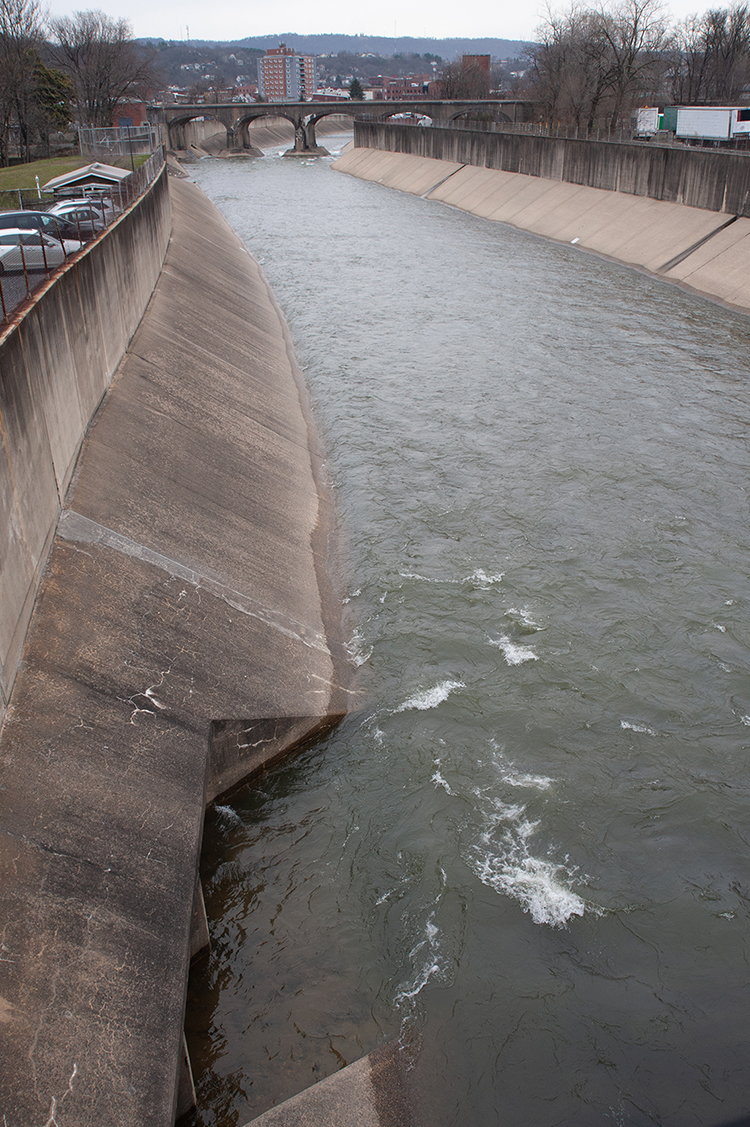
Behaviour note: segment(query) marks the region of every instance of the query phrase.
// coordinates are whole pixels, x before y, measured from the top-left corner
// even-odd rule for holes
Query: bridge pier
[[[293,121],[295,132],[295,139],[294,148],[285,152],[283,156],[328,155],[328,150],[318,145],[315,130],[315,119],[311,117],[306,122],[304,116],[301,112]]]

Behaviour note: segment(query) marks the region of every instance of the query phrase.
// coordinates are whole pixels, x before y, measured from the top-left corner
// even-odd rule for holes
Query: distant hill
[[[280,36],[251,37],[229,41],[142,39],[137,41],[156,50],[159,69],[165,84],[192,91],[196,95],[217,87],[223,89],[234,85],[257,80],[257,61],[269,46],[278,46],[280,40],[299,53],[331,57],[318,61],[318,76],[322,84],[341,86],[356,76],[365,83],[378,74],[399,75],[439,72],[441,64],[430,65],[430,59],[441,58],[445,63],[465,54],[488,54],[495,60],[519,58],[527,45],[524,41],[499,39],[431,39],[371,37],[326,34],[305,36],[288,33]]]
[[[494,59],[514,58],[520,56],[527,45],[527,41],[492,38],[448,38],[442,39],[329,34],[309,35],[299,35],[290,32],[285,34],[244,38],[236,41],[239,46],[264,50],[283,42],[299,53],[315,55],[345,53],[350,54],[370,53],[383,57],[414,54],[423,55],[427,53],[440,56],[444,60],[449,61],[463,54],[488,54]]]

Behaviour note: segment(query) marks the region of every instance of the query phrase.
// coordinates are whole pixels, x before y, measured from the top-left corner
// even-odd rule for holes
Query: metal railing
[[[687,146],[744,153],[750,150],[750,136],[735,136],[730,140],[703,138],[676,137],[672,132],[664,131],[653,134],[640,133],[635,127],[622,124],[589,128],[560,124],[503,122],[468,118],[458,118],[445,125],[436,122],[438,127],[472,131],[512,134],[557,139],[595,141],[618,143],[630,142],[648,144],[668,145],[683,148]],[[402,121],[398,124],[412,125],[411,121]]]
[[[49,245],[41,238],[41,263],[36,254],[36,242],[33,256],[22,241],[9,248],[0,246],[0,324],[7,324],[22,305],[31,299],[35,291],[80,254],[86,244],[97,238],[142,195],[159,174],[164,164],[164,149],[160,146],[139,169],[129,175],[119,184],[103,190],[81,192],[80,199],[90,202],[87,217],[74,216],[71,221],[75,230],[61,236],[59,227],[53,251],[49,251]],[[6,211],[48,211],[55,197],[35,191],[0,192],[0,205]],[[40,228],[24,226],[24,218],[19,216],[19,226],[28,234],[36,233]],[[66,247],[66,241],[82,244],[76,248]],[[62,250],[62,261],[57,247],[58,241]],[[66,197],[58,197],[59,203]]]

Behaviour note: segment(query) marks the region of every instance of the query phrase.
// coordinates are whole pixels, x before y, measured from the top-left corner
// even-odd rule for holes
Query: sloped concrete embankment
[[[8,1127],[56,1123],[60,1127],[172,1125],[176,1106],[191,928],[205,799],[214,797],[335,720],[346,709],[348,667],[339,641],[338,605],[328,568],[332,502],[323,482],[322,463],[285,327],[257,265],[195,185],[172,180],[173,236],[152,300],[83,445],[65,500],[0,739],[4,813],[0,842],[0,895],[2,906],[0,1114]],[[89,302],[58,311],[69,335],[108,334],[86,320],[102,296],[92,291]],[[59,494],[70,475],[72,449],[61,454]],[[61,415],[69,408],[65,389],[46,391]],[[34,409],[26,426],[45,429]]]
[[[494,135],[463,135],[463,145],[452,160],[387,150],[389,126],[378,127],[377,148],[351,148],[332,165],[333,169],[462,209],[466,212],[604,255],[661,277],[745,311],[750,311],[750,219],[730,209],[744,210],[749,193],[742,190],[746,177],[750,187],[750,158],[732,154],[734,162],[704,160],[712,154],[679,152],[681,172],[672,186],[662,177],[658,193],[702,201],[703,207],[647,195],[649,180],[645,163],[643,176],[624,177],[612,144],[609,173],[592,149],[591,169],[572,164],[569,174],[612,184],[610,189],[470,163],[462,157],[484,162]],[[560,176],[566,169],[561,155],[554,161],[534,161],[543,171]],[[410,127],[390,127],[393,146],[405,144],[400,136]],[[416,144],[430,130],[410,128]],[[511,138],[515,141],[544,142],[544,138]],[[690,160],[697,162],[692,177]],[[596,142],[577,142],[578,147]],[[616,190],[626,184],[629,190]]]

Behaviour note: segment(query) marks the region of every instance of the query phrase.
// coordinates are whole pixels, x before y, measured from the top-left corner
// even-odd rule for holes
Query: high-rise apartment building
[[[317,86],[316,69],[316,59],[312,56],[297,56],[293,50],[282,43],[278,48],[270,48],[258,64],[259,80],[259,92],[266,101],[297,101],[308,100],[313,97]]]

